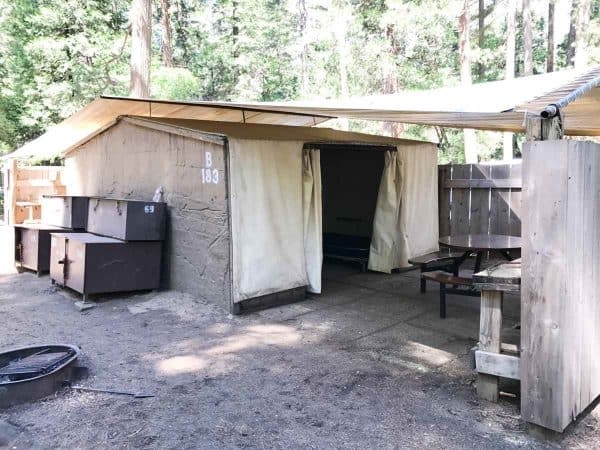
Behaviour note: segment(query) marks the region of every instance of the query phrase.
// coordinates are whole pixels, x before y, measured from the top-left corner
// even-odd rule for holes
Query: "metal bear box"
[[[150,202],[135,200],[99,198],[93,197],[89,199],[87,231],[93,233],[105,236],[128,241],[146,241],[163,240],[165,233],[166,203],[160,202]]]
[[[161,241],[145,241],[127,242],[112,238],[86,233],[51,233],[51,249],[50,276],[53,283],[68,287],[84,295],[84,299],[88,294],[157,289],[160,283]]]

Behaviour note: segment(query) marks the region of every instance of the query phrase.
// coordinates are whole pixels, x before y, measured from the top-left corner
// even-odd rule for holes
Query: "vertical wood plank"
[[[450,226],[450,231],[452,235],[469,234],[469,225],[470,207],[469,203],[470,195],[470,188],[453,188],[452,191],[451,217]],[[471,164],[466,164],[462,165],[452,165],[452,179],[470,179],[471,168]]]
[[[521,221],[522,207],[522,189],[512,188],[510,189],[509,212],[509,222],[507,234],[518,236],[522,236],[522,225]],[[522,180],[522,163],[514,163],[510,165],[510,178],[515,179]]]
[[[6,169],[4,205],[5,211],[5,220],[8,225],[12,225],[16,223],[15,221],[17,210],[16,206],[17,194],[17,190],[16,185],[18,168],[16,159],[12,158],[6,161]]]
[[[490,189],[484,189],[479,188],[475,189],[471,189],[470,198],[470,213],[469,234],[489,234],[489,229],[490,207],[489,201],[490,197]],[[472,164],[471,179],[491,179],[491,166],[482,164]]]
[[[509,204],[510,200],[510,189],[502,189],[496,188],[491,191],[490,214],[490,233],[495,234],[509,234],[509,224],[510,208]],[[494,179],[510,179],[510,164],[503,164],[501,165],[494,165],[491,172]]]
[[[558,379],[564,371],[561,336],[559,321],[562,310],[561,305],[565,302],[567,294],[566,279],[566,249],[567,187],[567,153],[564,142],[550,143],[536,141],[523,145],[523,189],[524,199],[523,220],[521,332],[521,409],[523,420],[561,432],[564,420],[563,389]]]
[[[522,324],[521,337],[522,347],[521,384],[522,392],[521,409],[524,420],[560,432],[600,394],[600,364],[598,356],[600,312],[598,306],[600,300],[598,292],[600,265],[600,145],[591,142],[571,141],[529,142],[524,149],[523,231]]]
[[[598,235],[600,228],[600,186],[600,153],[595,145],[590,145],[590,162],[591,167],[589,179],[587,185],[594,187],[586,190],[587,197],[586,202],[588,214],[588,219],[591,223],[587,228],[586,234],[591,233],[594,237],[589,246],[593,263],[588,273],[589,277],[584,294],[589,306],[588,322],[585,326],[590,328],[588,342],[585,348],[588,353],[588,364],[590,368],[591,378],[590,385],[591,397],[595,397],[600,391],[600,359],[596,350],[600,348],[600,331],[597,326],[600,322],[600,307],[597,289],[600,284],[600,239]],[[593,323],[589,323],[590,319]]]
[[[574,414],[581,410],[581,404],[586,401],[589,391],[585,392],[581,383],[587,374],[582,368],[584,352],[583,346],[588,344],[582,340],[583,336],[580,326],[585,326],[583,289],[585,264],[586,258],[586,241],[585,224],[586,206],[584,201],[585,185],[586,160],[585,149],[580,146],[573,148],[567,146],[567,210],[566,233],[567,239],[565,251],[566,257],[566,278],[569,306],[562,310],[572,320],[581,321],[578,328],[568,324],[562,327],[562,339],[563,345],[569,343],[571,350],[563,353],[564,367],[563,375],[564,391],[564,399],[572,405]]]
[[[500,353],[501,347],[502,311],[503,293],[500,291],[494,291],[482,290],[481,295],[480,326],[479,341],[479,350],[495,353]],[[479,373],[478,378],[477,389],[479,397],[492,402],[497,402],[499,393],[498,388],[498,376]]]
[[[450,189],[445,187],[446,181],[450,179],[451,171],[451,165],[440,165],[438,168],[438,185],[439,219],[439,236],[446,236],[450,235]]]

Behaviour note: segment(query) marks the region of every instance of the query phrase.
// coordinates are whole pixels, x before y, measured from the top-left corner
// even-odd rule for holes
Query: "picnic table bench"
[[[479,291],[475,289],[472,279],[465,277],[460,277],[456,275],[447,274],[442,272],[428,272],[422,274],[422,280],[427,279],[439,283],[440,287],[440,318],[446,318],[446,294],[452,294],[479,297]]]
[[[447,248],[443,248],[438,251],[415,257],[408,260],[409,263],[420,268],[421,277],[420,292],[425,294],[426,290],[426,282],[428,277],[423,277],[424,273],[441,270],[451,273],[458,277],[459,264],[463,262],[464,252],[458,252]]]
[[[521,259],[506,263],[499,263],[473,275],[472,281],[475,288],[481,291],[479,346],[475,353],[476,369],[478,373],[478,381],[477,388],[479,397],[490,401],[497,402],[499,393],[498,388],[499,377],[514,379],[520,380],[520,365],[519,348],[511,345],[502,343],[502,311],[504,292],[519,292],[521,283]]]
[[[409,259],[410,264],[421,266],[421,293],[425,292],[425,284],[427,280],[439,283],[440,287],[440,318],[446,318],[446,294],[452,294],[470,296],[479,296],[479,287],[473,283],[472,278],[459,277],[459,269],[461,264],[472,255],[476,255],[473,273],[480,273],[483,254],[488,251],[498,253],[508,260],[513,259],[509,251],[521,249],[521,238],[516,236],[488,234],[468,234],[466,235],[458,235],[446,236],[439,239],[439,244],[443,246],[442,250],[415,258]],[[432,271],[440,270],[451,273],[452,275]]]

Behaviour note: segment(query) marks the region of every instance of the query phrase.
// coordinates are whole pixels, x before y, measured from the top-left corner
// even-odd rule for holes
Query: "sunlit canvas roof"
[[[525,113],[539,114],[549,104],[556,103],[580,89],[586,88],[586,92],[569,103],[563,110],[566,135],[600,135],[600,66],[587,70],[568,70],[507,80],[475,84],[467,87],[461,86],[421,91],[407,91],[395,94],[351,98],[344,100],[325,100],[301,102],[261,103],[260,107],[266,107],[273,111],[303,113],[346,118],[385,121],[462,128],[471,128],[485,130],[523,132]]]
[[[109,97],[102,97],[92,102],[80,111],[13,153],[8,157],[46,157],[64,154],[114,124],[119,116],[137,116],[151,118],[177,119],[299,126],[313,126],[333,118],[347,118],[499,131],[523,132],[526,113],[539,114],[544,107],[576,94],[563,109],[566,135],[600,135],[600,66],[586,71],[567,70],[517,79],[477,84],[469,87],[462,86],[432,90],[334,100],[268,103],[210,102],[191,102]]]

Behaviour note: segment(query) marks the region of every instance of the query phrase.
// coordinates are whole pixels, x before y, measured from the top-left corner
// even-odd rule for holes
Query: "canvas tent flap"
[[[398,156],[401,162],[402,174],[402,198],[400,210],[400,218],[399,251],[397,263],[398,268],[410,266],[407,259],[439,250],[438,175],[437,156],[437,147],[428,144],[424,144],[414,148],[398,147]]]
[[[304,225],[304,246],[306,265],[306,269],[308,285],[307,290],[312,293],[321,294],[322,269],[323,257],[322,194],[321,172],[320,155],[320,150],[316,149],[303,149],[303,203]]]
[[[233,302],[239,302],[248,299],[307,285],[304,246],[304,232],[302,162],[303,141],[284,141],[248,140],[229,138],[232,251]]]
[[[373,229],[368,264],[369,270],[390,273],[397,265],[398,238],[400,234],[400,222],[399,218],[402,194],[402,185],[401,162],[396,151],[385,151],[385,161],[378,194],[373,225]]]
[[[408,259],[437,250],[439,237],[437,175],[437,148],[429,143],[416,147],[397,147],[396,151],[387,151],[385,155],[385,163],[377,199],[368,266],[370,270],[390,273],[393,269],[409,267]]]

